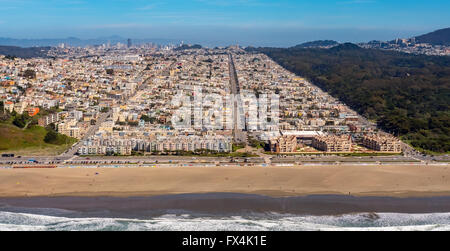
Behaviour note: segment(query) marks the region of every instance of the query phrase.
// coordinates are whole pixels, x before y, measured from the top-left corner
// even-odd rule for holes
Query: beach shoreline
[[[373,196],[382,196],[402,198],[450,196],[450,169],[448,165],[439,165],[407,166],[394,164],[381,166],[357,166],[349,165],[331,166],[259,167],[175,167],[153,168],[72,168],[42,169],[0,169],[0,198],[55,197],[127,197],[189,194],[230,193],[260,195],[274,197],[290,197],[314,195],[347,195],[360,197]]]
[[[168,215],[214,216],[253,215],[263,214],[300,215],[313,215],[318,216],[356,214],[396,213],[409,214],[423,214],[450,213],[450,196],[435,197],[400,198],[371,196],[359,197],[340,195],[315,195],[291,197],[274,197],[246,194],[212,193],[210,194],[186,194],[139,197],[49,197],[13,198],[0,198],[0,212],[9,212],[31,214],[42,214],[52,216],[95,218],[128,218],[143,219]],[[376,217],[376,215],[369,215],[369,217]]]

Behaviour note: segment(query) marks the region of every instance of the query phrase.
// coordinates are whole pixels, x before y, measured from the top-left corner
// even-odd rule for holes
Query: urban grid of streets
[[[1,93],[5,98],[5,109],[24,112],[30,107],[57,106],[63,110],[53,122],[60,133],[77,138],[78,142],[60,156],[52,157],[28,156],[24,158],[0,158],[0,165],[11,165],[54,164],[64,166],[126,164],[141,166],[158,164],[203,165],[226,165],[238,163],[257,164],[265,163],[278,164],[327,163],[379,163],[396,161],[410,164],[432,161],[431,157],[422,155],[402,142],[403,156],[345,157],[326,155],[308,145],[298,145],[299,151],[304,151],[306,155],[267,155],[258,150],[257,157],[241,158],[237,157],[163,156],[158,155],[125,157],[121,156],[98,157],[107,153],[118,155],[130,155],[132,151],[155,153],[184,149],[189,150],[207,149],[219,152],[230,152],[232,143],[248,145],[250,137],[269,144],[272,140],[282,138],[293,132],[313,132],[320,136],[324,134],[357,137],[369,133],[392,137],[347,107],[307,81],[287,71],[264,55],[247,53],[238,47],[214,49],[178,50],[174,48],[150,46],[138,46],[131,48],[118,44],[117,46],[103,45],[99,47],[79,48],[61,47],[50,52],[56,59],[17,59],[12,62],[0,57],[0,72],[2,79]],[[224,123],[229,123],[226,118],[232,117],[232,130],[208,131],[203,128],[187,128],[177,131],[170,126],[171,116],[177,108],[169,103],[177,91],[192,92],[199,86],[206,92],[224,96],[231,94],[239,98],[233,99],[232,110],[216,111],[224,114]],[[281,99],[279,128],[275,131],[258,129],[247,116],[251,109],[247,107],[241,96],[244,92],[264,93],[270,92],[279,94]],[[19,74],[31,66],[36,66],[36,80],[26,79]],[[240,128],[237,123],[245,117],[246,129]],[[99,112],[106,107],[107,112]],[[77,155],[93,155],[83,157]],[[90,125],[92,119],[95,123]]]

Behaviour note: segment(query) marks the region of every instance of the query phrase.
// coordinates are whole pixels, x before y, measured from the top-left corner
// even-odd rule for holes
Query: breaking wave
[[[166,214],[161,216],[142,219],[112,218],[97,218],[69,217],[58,215],[35,214],[19,212],[0,212],[0,231],[121,231],[240,231],[450,231],[450,213],[416,214],[382,213],[372,213],[352,214],[333,216],[302,216],[271,213],[263,214],[248,214],[244,216],[201,216],[193,214]]]

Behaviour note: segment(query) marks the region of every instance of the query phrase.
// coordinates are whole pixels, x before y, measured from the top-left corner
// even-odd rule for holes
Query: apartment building
[[[136,138],[118,139],[115,137],[102,138],[100,137],[92,138],[86,141],[84,146],[80,147],[77,152],[81,155],[87,155],[91,154],[100,155],[110,153],[122,155],[130,155],[131,151],[150,152],[166,152],[166,153],[179,151],[192,152],[199,150],[207,150],[219,152],[232,152],[232,141],[230,137],[218,136],[213,137],[203,136],[179,136],[171,136],[155,138],[141,139]]]
[[[401,145],[400,141],[394,137],[393,136],[379,135],[367,135],[363,137],[362,142],[363,146],[376,151],[385,152],[393,152],[398,153],[402,152]]]
[[[312,146],[317,149],[326,152],[351,152],[352,150],[352,143],[351,136],[347,135],[340,135],[342,136],[334,135],[327,135],[323,136],[315,136],[312,141]]]
[[[55,113],[48,115],[39,119],[38,121],[38,125],[43,127],[47,127],[50,124],[59,122],[61,119],[60,114],[58,113]]]
[[[291,153],[296,152],[297,148],[297,137],[293,135],[289,136],[283,136],[276,139],[271,140],[270,143],[270,147],[272,152],[277,153]]]
[[[77,122],[76,120],[71,120],[58,124],[58,132],[62,134],[66,135],[70,137],[80,139],[81,137],[81,130],[80,128],[76,126]]]
[[[14,111],[14,103],[10,101],[6,101],[5,103],[4,101],[4,111],[7,111],[11,113]]]

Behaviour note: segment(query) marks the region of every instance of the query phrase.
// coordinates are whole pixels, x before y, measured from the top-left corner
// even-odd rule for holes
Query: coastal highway
[[[242,163],[251,163],[255,164],[264,163],[264,159],[259,157],[251,158],[241,158],[219,157],[202,157],[168,156],[130,156],[126,157],[104,156],[96,156],[86,157],[74,156],[70,158],[66,157],[38,157],[4,158],[0,158],[0,167],[25,166],[53,165],[58,166],[76,165],[77,166],[102,165],[117,165],[140,164],[183,164],[188,165],[193,164],[200,165],[210,163],[220,165]]]
[[[206,166],[213,165],[218,166],[241,165],[302,165],[306,164],[313,165],[335,164],[370,165],[375,165],[384,164],[382,165],[394,164],[415,165],[427,163],[439,163],[437,162],[426,162],[418,161],[412,158],[399,155],[393,156],[375,156],[353,157],[327,156],[297,156],[275,155],[270,157],[270,164],[267,164],[265,158],[259,157],[246,158],[218,157],[204,157],[182,156],[130,156],[126,157],[104,156],[94,156],[86,157],[74,156],[70,158],[66,157],[42,157],[0,158],[0,167],[26,166],[53,165],[61,167],[74,166],[98,166],[109,165],[114,166],[127,165],[143,165],[147,164],[158,165],[184,165],[189,166],[193,165],[198,166]],[[442,164],[448,164],[448,158],[446,162],[439,162]]]
[[[233,58],[231,54],[229,54],[229,73],[230,77],[231,93],[234,98],[233,111],[233,138],[235,143],[241,143],[248,144],[248,136],[246,132],[240,126],[243,121],[241,121],[242,117],[240,117],[244,114],[242,102],[240,96],[240,88],[237,74]]]

